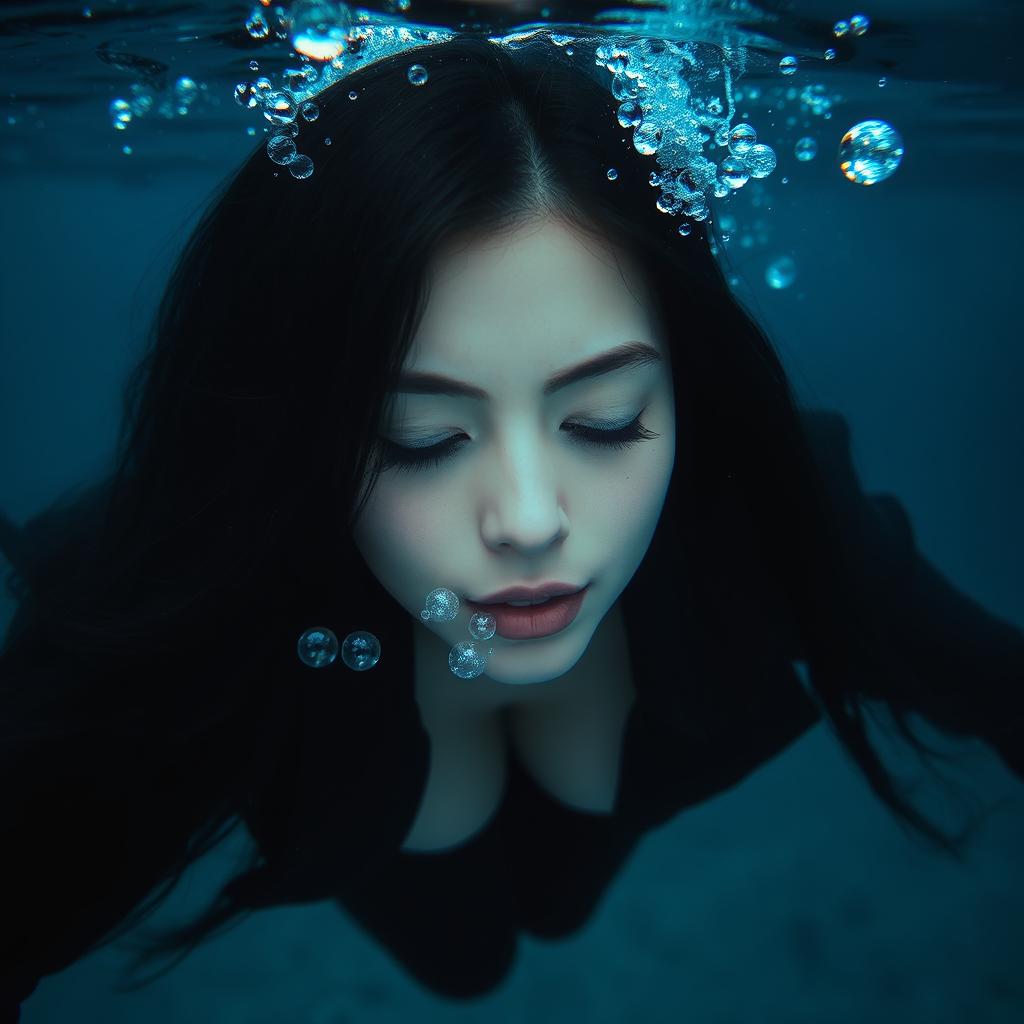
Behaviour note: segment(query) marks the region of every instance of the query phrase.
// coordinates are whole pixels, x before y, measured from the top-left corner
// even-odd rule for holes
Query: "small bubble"
[[[643,109],[639,103],[634,100],[626,100],[620,104],[617,113],[617,120],[621,127],[626,128],[636,127],[641,123],[643,116]]]
[[[720,167],[723,182],[731,189],[737,189],[745,185],[750,176],[750,171],[744,160],[731,155],[723,160]]]
[[[308,156],[300,154],[293,159],[287,166],[292,176],[298,179],[305,179],[312,175],[314,168],[313,162]]]
[[[119,98],[112,101],[109,106],[109,111],[112,121],[112,126],[117,130],[125,130],[132,121],[133,115],[130,105],[124,100]]]
[[[860,36],[864,35],[868,30],[870,23],[869,19],[866,15],[860,14],[855,14],[849,20],[849,28],[855,35]]]
[[[648,124],[641,124],[634,132],[634,147],[641,155],[651,155],[657,152],[661,144],[661,129]]]
[[[797,269],[794,260],[787,256],[782,256],[771,262],[766,269],[765,274],[766,283],[772,288],[779,290],[787,288],[792,285],[797,275]]]
[[[375,635],[367,631],[359,630],[348,634],[343,643],[341,649],[342,660],[347,667],[356,671],[365,671],[375,666],[380,659],[381,649],[379,641]]]
[[[339,646],[336,635],[327,627],[313,627],[303,632],[298,641],[297,648],[299,659],[308,666],[314,668],[321,668],[333,663],[338,654]]]
[[[253,39],[265,39],[269,34],[269,26],[261,10],[257,7],[245,24],[247,30]]]
[[[786,56],[781,59],[779,63],[779,67],[783,75],[792,75],[797,71],[798,65],[798,59],[794,56]]]
[[[448,660],[451,672],[458,677],[465,679],[476,678],[484,672],[486,667],[486,659],[473,643],[464,641],[455,645],[450,652]]]
[[[424,608],[433,621],[447,622],[455,619],[459,611],[460,603],[457,594],[448,588],[440,587],[429,592],[424,601]]]
[[[878,80],[878,86],[883,89],[887,83],[887,79],[884,75]]]
[[[829,48],[824,51],[824,59],[827,61],[831,61],[835,59],[837,55],[836,50],[832,48]]]
[[[353,90],[349,92],[348,97],[351,100],[355,100],[357,97],[357,92]]]
[[[295,120],[296,108],[290,97],[284,92],[276,91],[267,94],[264,98],[264,117],[273,124],[282,125]]]
[[[763,144],[756,144],[750,148],[744,157],[744,161],[749,169],[751,177],[760,179],[768,176],[775,168],[777,164],[777,158],[771,147]]]
[[[233,94],[236,102],[245,108],[252,109],[259,105],[260,99],[255,84],[251,82],[241,82],[236,84]]]
[[[756,142],[757,136],[753,127],[748,124],[742,123],[735,126],[732,130],[729,137],[729,149],[732,156],[743,157]]]
[[[836,38],[844,36],[849,31],[850,27],[849,23],[844,20],[838,20],[833,27],[833,32]]]
[[[407,77],[410,83],[416,86],[423,86],[428,80],[428,71],[422,64],[412,64],[407,71]]]
[[[485,640],[490,639],[495,635],[496,629],[496,618],[493,614],[489,613],[478,612],[473,614],[470,619],[468,627],[468,631],[473,638],[477,640]]]
[[[613,181],[618,178],[618,173],[617,169],[613,167],[608,169],[606,173],[608,180]]]
[[[808,136],[804,136],[797,141],[794,148],[794,155],[798,161],[805,162],[812,160],[816,156],[817,150],[817,141],[812,137]]]
[[[678,233],[682,236],[689,236],[692,231],[692,226],[688,223],[684,221],[679,225],[678,229]]]
[[[295,141],[286,134],[273,136],[267,143],[267,154],[273,162],[280,165],[290,164],[295,158],[297,149]]]

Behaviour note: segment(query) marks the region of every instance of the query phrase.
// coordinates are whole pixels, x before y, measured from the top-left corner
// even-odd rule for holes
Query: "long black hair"
[[[316,170],[298,180],[259,148],[214,196],[174,267],[143,355],[124,386],[122,426],[109,474],[91,486],[75,489],[21,529],[0,521],[0,545],[14,566],[6,584],[19,605],[0,658],[0,758],[5,790],[3,845],[19,872],[42,883],[28,894],[18,956],[42,960],[55,936],[33,932],[31,920],[60,920],[66,949],[86,953],[121,936],[155,909],[192,863],[229,835],[275,765],[289,722],[270,713],[281,681],[266,670],[268,637],[330,585],[358,604],[329,566],[352,564],[351,528],[380,468],[374,434],[385,396],[403,362],[427,300],[429,259],[445,242],[509,230],[532,218],[552,217],[628,253],[646,275],[671,348],[679,439],[698,511],[726,486],[756,514],[770,564],[799,615],[813,689],[828,722],[879,797],[905,822],[956,857],[961,840],[947,836],[903,798],[867,738],[857,682],[886,672],[882,638],[862,613],[865,603],[784,370],[769,340],[734,297],[712,252],[713,230],[704,223],[682,238],[676,218],[658,211],[649,178],[653,162],[634,151],[609,90],[573,62],[593,60],[592,48],[577,40],[575,57],[543,42],[512,51],[484,39],[464,36],[378,60],[326,89],[317,99],[321,114],[295,140]],[[162,933],[141,958],[191,949],[241,914],[223,897],[189,925]],[[148,900],[120,882],[127,865],[145,865]],[[84,837],[76,849],[35,839],[55,832]],[[413,61],[427,68],[428,84],[412,86],[406,70]],[[107,846],[87,842],[92,835],[117,836],[118,863]],[[83,930],[100,915],[110,924],[105,936]],[[900,718],[901,731],[920,751],[925,749]]]

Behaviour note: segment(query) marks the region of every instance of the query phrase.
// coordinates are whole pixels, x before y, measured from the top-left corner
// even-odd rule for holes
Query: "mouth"
[[[494,604],[481,604],[467,600],[468,606],[475,612],[494,615],[496,622],[496,633],[506,639],[535,639],[552,635],[568,627],[577,616],[589,588],[589,583],[577,592],[550,598],[537,602],[506,602]]]

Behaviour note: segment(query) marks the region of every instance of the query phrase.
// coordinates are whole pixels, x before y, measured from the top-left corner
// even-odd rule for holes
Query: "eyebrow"
[[[557,372],[546,381],[542,391],[545,397],[580,381],[624,369],[637,367],[662,361],[662,355],[651,345],[636,341],[632,341]],[[399,375],[395,393],[444,395],[484,400],[491,398],[485,390],[443,375],[417,371],[405,371]]]

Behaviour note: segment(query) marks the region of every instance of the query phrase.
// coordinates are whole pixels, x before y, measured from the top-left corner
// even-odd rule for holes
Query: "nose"
[[[527,554],[539,554],[568,535],[569,525],[563,488],[552,460],[544,457],[541,444],[530,440],[497,446],[494,462],[480,475],[483,489],[481,530],[486,543],[493,548],[513,547]]]

